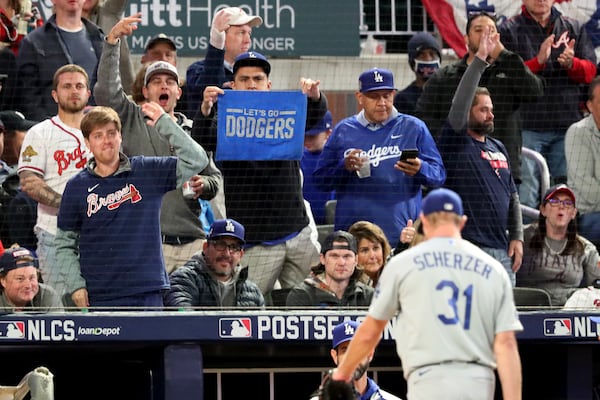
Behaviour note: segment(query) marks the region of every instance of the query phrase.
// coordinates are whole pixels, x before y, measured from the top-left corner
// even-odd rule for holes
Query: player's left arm
[[[521,400],[522,396],[522,379],[521,364],[516,337],[514,331],[506,331],[495,334],[493,348],[497,364],[497,370],[500,380],[502,388],[503,399],[508,400]]]
[[[344,358],[334,371],[332,375],[332,379],[337,380],[342,380],[348,382],[352,380],[355,370],[359,365],[368,355],[372,353],[381,339],[381,335],[388,321],[386,320],[378,320],[368,315],[365,320],[360,325],[351,341],[346,354]]]

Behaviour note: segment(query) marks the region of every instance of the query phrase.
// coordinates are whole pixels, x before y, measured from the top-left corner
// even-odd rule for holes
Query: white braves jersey
[[[493,346],[495,334],[506,331],[519,331],[523,329],[518,317],[514,302],[512,288],[508,275],[500,263],[466,240],[449,238],[433,238],[401,253],[391,259],[383,271],[369,310],[369,316],[379,320],[388,320],[397,315],[396,319],[391,321],[398,354],[401,359],[406,379],[415,368],[452,361],[472,362],[492,368],[496,367]]]
[[[46,184],[55,191],[62,194],[68,180],[83,168],[91,154],[85,143],[82,133],[79,129],[71,128],[63,123],[57,115],[32,127],[25,136],[20,155],[18,167],[18,172],[25,171],[30,171],[42,176]],[[52,234],[56,234],[58,209],[41,204],[38,204],[37,226]]]
[[[574,310],[580,309],[581,310],[593,310],[597,311],[600,310],[600,289],[595,288],[592,286],[584,288],[577,289],[569,298],[566,302],[563,308],[565,309]]]

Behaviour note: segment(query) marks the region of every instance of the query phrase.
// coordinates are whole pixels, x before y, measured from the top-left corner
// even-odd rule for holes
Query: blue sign
[[[218,129],[216,160],[300,160],[302,156],[306,118],[307,97],[299,91],[245,91],[227,90],[224,95],[219,96]]]

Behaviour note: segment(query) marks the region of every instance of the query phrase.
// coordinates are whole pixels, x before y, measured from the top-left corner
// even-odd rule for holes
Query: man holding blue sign
[[[253,160],[240,156],[235,160],[228,158],[218,164],[224,176],[225,198],[228,217],[233,218],[246,227],[246,250],[241,264],[249,266],[249,279],[257,284],[263,293],[270,292],[278,280],[282,288],[290,288],[304,279],[308,274],[310,267],[319,261],[319,247],[316,239],[311,239],[311,231],[302,192],[299,158],[275,156],[266,148]],[[216,86],[209,86],[205,89],[200,110],[195,119],[192,135],[207,150],[216,151],[227,131],[217,116],[216,101],[222,101],[228,96],[241,95],[235,91],[253,91],[254,97],[259,98],[271,89],[270,73],[271,65],[262,54],[254,52],[244,52],[236,58],[233,68],[234,79],[231,83],[232,91],[226,91]],[[306,110],[288,111],[295,114],[295,122],[281,125],[281,118],[267,121],[274,116],[269,114],[289,109],[284,104],[272,104],[268,107],[246,107],[240,114],[254,118],[257,128],[261,117],[265,119],[262,131],[249,129],[246,125],[232,131],[248,139],[249,132],[254,132],[254,140],[247,140],[248,146],[262,140],[271,140],[275,149],[283,141],[299,136],[301,156],[304,131],[304,124],[308,130],[322,119],[327,110],[327,100],[319,89],[320,81],[301,79],[302,93],[308,97]],[[306,112],[305,124],[298,123],[301,111]],[[235,110],[226,108],[221,110],[226,115],[234,115]],[[287,97],[292,98],[296,94],[289,92]],[[286,98],[280,95],[278,101]],[[217,125],[221,133],[218,137]]]

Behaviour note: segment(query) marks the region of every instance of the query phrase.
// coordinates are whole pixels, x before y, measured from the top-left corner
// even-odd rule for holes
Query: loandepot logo
[[[119,336],[120,334],[121,327],[78,327],[77,334],[80,336],[102,336],[106,337],[113,336]]]

